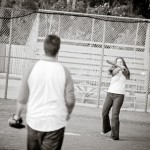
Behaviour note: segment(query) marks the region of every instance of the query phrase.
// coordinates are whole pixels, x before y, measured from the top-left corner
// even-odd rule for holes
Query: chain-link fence
[[[62,43],[58,58],[59,61],[70,69],[74,83],[77,103],[84,105],[102,106],[110,83],[110,77],[107,72],[111,66],[105,62],[108,60],[114,61],[116,57],[123,57],[127,63],[128,66],[131,73],[131,79],[127,81],[125,100],[123,108],[136,111],[146,111],[150,110],[150,103],[149,88],[150,84],[149,79],[150,72],[149,69],[150,43],[149,39],[150,35],[149,27],[149,21],[140,19],[124,18],[83,14],[72,13],[51,11],[39,10],[38,13],[22,10],[0,9],[0,49],[1,47],[0,56],[0,98],[11,99],[17,99],[18,91],[22,75],[31,62],[40,58],[44,54],[43,45],[44,38],[49,34],[55,34],[60,36]]]

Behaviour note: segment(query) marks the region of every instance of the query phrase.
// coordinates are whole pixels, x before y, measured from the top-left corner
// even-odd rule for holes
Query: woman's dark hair
[[[55,35],[48,35],[45,40],[44,43],[44,50],[46,55],[54,57],[56,56],[60,48],[60,44],[61,42],[59,37]]]
[[[123,63],[123,65],[127,70],[128,71],[127,75],[127,79],[130,79],[130,72],[126,64],[125,60],[121,57],[117,57],[115,61],[115,65],[116,64],[118,59],[121,59]]]

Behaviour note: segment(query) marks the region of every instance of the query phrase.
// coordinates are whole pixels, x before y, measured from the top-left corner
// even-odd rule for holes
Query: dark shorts
[[[28,126],[27,129],[28,130],[27,135],[27,150],[61,150],[62,145],[63,141],[65,128],[62,128],[58,130],[49,132],[45,132],[37,131],[33,129]]]

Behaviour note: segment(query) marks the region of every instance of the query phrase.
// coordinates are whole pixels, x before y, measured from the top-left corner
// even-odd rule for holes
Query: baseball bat
[[[108,60],[106,61],[109,65],[110,64],[117,67],[120,67],[113,62]]]

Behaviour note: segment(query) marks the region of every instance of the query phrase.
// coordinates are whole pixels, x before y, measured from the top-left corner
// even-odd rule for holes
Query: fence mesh
[[[9,43],[10,27],[10,19],[5,19],[6,16],[7,17],[11,17],[11,9],[1,9],[0,13],[0,17],[3,17],[4,19],[0,19],[0,48],[1,46],[0,55],[0,86],[1,84],[0,88],[0,92],[1,98],[4,98],[5,96],[5,91],[6,75],[8,63],[8,58],[6,57],[5,59],[5,56],[9,56],[8,55],[7,46]]]
[[[138,111],[139,110],[143,111],[146,107],[146,102],[148,101],[147,109],[150,109],[150,102],[149,97],[147,98],[148,91],[149,77],[149,42],[147,41],[149,24],[148,22],[142,21],[131,22],[131,19],[125,19],[115,18],[115,22],[106,16],[97,17],[93,18],[72,13],[71,15],[48,12],[42,13],[34,13],[21,10],[1,9],[0,12],[0,44],[1,48],[0,55],[0,98],[17,99],[18,91],[22,75],[31,62],[39,59],[44,54],[43,45],[44,38],[49,34],[56,34],[60,36],[62,43],[58,58],[61,63],[69,68],[74,82],[76,98],[77,98],[77,103],[87,105],[102,106],[110,83],[110,77],[107,72],[111,66],[105,62],[108,60],[114,61],[116,57],[122,57],[124,58],[131,73],[131,79],[127,81],[125,100],[123,107],[126,109]],[[11,17],[15,17],[12,19],[7,19]]]

